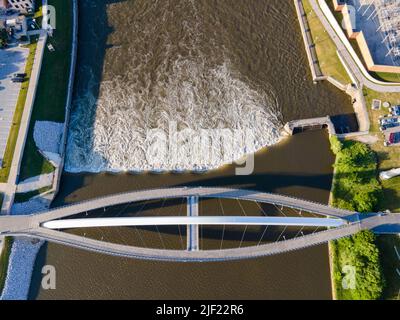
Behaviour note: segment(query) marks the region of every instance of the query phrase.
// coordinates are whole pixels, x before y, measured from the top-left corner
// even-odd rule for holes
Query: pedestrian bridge
[[[61,244],[113,255],[144,259],[182,261],[212,261],[251,258],[281,253],[312,246],[336,239],[348,236],[362,230],[384,227],[385,232],[393,232],[400,227],[400,215],[376,213],[362,214],[352,211],[338,209],[317,203],[281,195],[249,190],[221,188],[197,187],[180,187],[137,191],[103,197],[53,209],[33,215],[11,216],[0,216],[0,234],[8,236],[26,236],[45,240]],[[201,250],[199,243],[199,226],[209,226],[216,225],[227,226],[231,225],[250,226],[272,226],[323,227],[328,229],[319,232],[265,244],[260,244],[253,246],[215,250]],[[75,228],[113,227],[132,226],[138,227],[149,226],[165,226],[167,225],[186,226],[186,250],[159,249],[131,246],[102,241],[72,234],[60,230]],[[90,217],[89,212],[96,209],[107,208],[115,205],[126,204],[148,200],[168,199],[187,198],[186,216],[114,217],[98,218]],[[233,216],[217,216],[208,211],[206,216],[199,216],[199,201],[202,198],[233,199],[250,201],[299,210],[299,216],[253,216],[249,215]],[[87,218],[71,218],[71,216],[87,212]],[[302,216],[301,212],[315,213],[318,217],[310,217]]]

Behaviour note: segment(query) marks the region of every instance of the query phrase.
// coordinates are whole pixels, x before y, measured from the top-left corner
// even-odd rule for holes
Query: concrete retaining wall
[[[302,2],[301,0],[294,0],[294,3],[300,26],[302,36],[304,43],[308,61],[313,81],[315,82],[324,79],[321,71],[319,65],[315,48],[312,38],[310,30],[305,13]]]
[[[56,168],[51,192],[53,192],[53,198],[56,196],[59,190],[61,177],[63,170],[65,160],[65,156],[67,140],[71,106],[73,91],[75,75],[77,55],[78,43],[78,0],[72,0],[73,10],[73,25],[72,36],[71,59],[68,89],[66,102],[65,109],[65,118],[63,131],[63,135],[61,141],[59,152],[61,159],[60,165]]]

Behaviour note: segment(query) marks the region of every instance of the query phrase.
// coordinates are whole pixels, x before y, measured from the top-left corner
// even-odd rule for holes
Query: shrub
[[[334,207],[361,212],[371,212],[377,208],[382,192],[380,184],[376,178],[377,162],[375,155],[368,146],[359,142],[349,141],[341,142],[333,136],[330,140],[332,151],[336,154],[335,169],[335,178],[332,193]],[[334,262],[333,276],[336,285],[337,297],[341,299],[377,299],[381,297],[384,286],[384,281],[379,256],[379,252],[375,242],[375,235],[369,231],[363,231],[350,237],[337,240],[332,243]],[[356,289],[342,289],[342,281],[345,275],[343,267],[348,265],[356,268]]]

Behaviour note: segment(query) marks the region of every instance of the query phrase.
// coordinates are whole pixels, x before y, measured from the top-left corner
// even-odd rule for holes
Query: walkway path
[[[263,256],[280,253],[307,247],[351,235],[359,231],[368,229],[372,230],[378,227],[385,227],[384,232],[391,232],[400,226],[400,214],[360,214],[356,212],[343,210],[312,202],[275,194],[264,193],[257,191],[222,188],[197,187],[193,188],[182,187],[180,188],[145,190],[109,196],[62,207],[34,215],[12,216],[0,216],[0,235],[27,236],[50,241],[83,249],[115,255],[148,259],[182,261],[205,261],[237,259]],[[68,223],[75,223],[71,219],[63,220],[56,220],[80,213],[108,206],[146,200],[172,198],[184,198],[192,199],[196,197],[239,199],[273,204],[277,206],[283,206],[327,216],[342,218],[340,219],[322,219],[336,228],[288,240],[263,245],[221,250],[165,250],[128,246],[100,241],[50,229],[54,227],[69,227]],[[188,216],[184,217],[169,217],[183,220],[172,222],[179,224],[199,224],[208,223],[213,219],[212,223],[222,224],[227,223],[252,224],[260,217],[241,217],[242,221],[237,221],[238,217],[207,217]],[[95,218],[82,219],[81,225],[98,225],[99,220],[103,225],[132,225],[134,220],[124,221],[113,218],[102,221]],[[313,223],[304,218],[304,222],[296,221],[292,218],[286,218],[292,221],[276,221],[269,217],[262,224],[289,224]],[[139,222],[148,225],[149,220]],[[164,219],[160,224],[168,223]],[[56,225],[64,222],[65,220],[65,225]],[[158,224],[157,220],[152,222]],[[259,220],[255,223],[260,224]]]
[[[53,182],[54,174],[54,172],[50,172],[52,173],[44,174],[30,178],[27,179],[19,183],[18,183],[16,191],[19,193],[24,193],[32,191],[38,190],[45,187],[51,187]]]
[[[0,217],[1,221],[2,231],[6,227],[10,229],[10,234],[20,236],[24,235],[78,248],[112,255],[155,260],[184,261],[210,261],[252,258],[281,253],[304,248],[323,243],[344,237],[349,236],[362,230],[370,230],[383,225],[396,225],[400,224],[400,214],[390,214],[386,215],[368,217],[360,221],[336,228],[296,238],[289,240],[276,242],[262,245],[222,250],[200,250],[196,251],[180,250],[168,250],[129,246],[101,241],[40,227],[37,220],[38,215],[34,216]]]
[[[97,209],[125,203],[131,203],[140,201],[173,198],[185,198],[195,196],[213,198],[224,198],[246,200],[264,203],[268,203],[319,214],[332,217],[345,218],[352,221],[358,220],[358,213],[353,211],[339,209],[321,204],[296,198],[281,195],[250,190],[234,189],[219,187],[215,188],[211,187],[178,187],[174,188],[155,189],[136,191],[112,195],[98,198],[52,209],[40,215],[40,221],[49,221],[64,218],[72,215]]]

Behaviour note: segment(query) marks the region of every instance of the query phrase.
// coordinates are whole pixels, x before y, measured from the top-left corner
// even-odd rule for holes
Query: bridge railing
[[[191,196],[198,196],[201,198],[218,198],[241,199],[251,201],[255,201],[281,205],[279,201],[273,202],[250,199],[252,198],[246,194],[239,197],[232,195],[224,195],[224,193],[244,192],[250,194],[256,194],[258,193],[273,197],[279,196],[283,199],[298,201],[299,202],[311,204],[319,206],[329,207],[330,206],[310,200],[306,200],[295,197],[264,192],[263,191],[243,189],[226,188],[200,187],[182,187],[178,188],[168,188],[169,191],[193,190],[193,193],[179,194],[179,192],[177,194],[163,195],[157,198],[157,195],[148,199],[177,198],[185,198]],[[90,199],[71,204],[66,204],[46,211],[42,211],[30,215],[45,214],[50,213],[53,211],[58,211],[87,203],[99,202],[106,199],[144,193],[154,191],[167,190],[166,188],[160,188],[156,189],[151,188],[135,191],[117,193],[112,195],[102,196]],[[333,207],[331,208],[338,212],[342,212],[344,214],[356,214],[358,213]],[[198,190],[210,190],[210,192],[214,191],[216,193],[204,194],[195,191]],[[301,207],[286,204],[283,206],[292,208],[301,209]],[[141,199],[139,200],[126,201],[117,204],[120,204],[138,201],[143,201],[147,199]],[[112,204],[109,206],[116,205],[116,204]],[[89,210],[95,210],[94,208]]]

